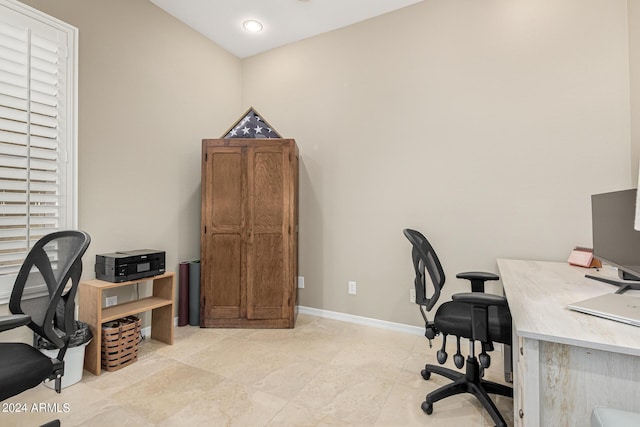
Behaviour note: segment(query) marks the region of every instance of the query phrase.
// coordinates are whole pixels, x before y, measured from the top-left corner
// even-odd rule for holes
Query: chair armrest
[[[31,319],[30,315],[22,314],[14,314],[10,315],[0,316],[0,332],[12,329],[17,327],[26,325],[30,323]]]
[[[484,292],[484,283],[487,281],[492,281],[499,280],[499,276],[495,274],[487,272],[463,272],[457,274],[456,277],[462,279],[469,280],[471,283],[473,293],[474,292]]]
[[[499,280],[499,276],[493,273],[485,272],[464,272],[456,274],[456,278],[471,280],[477,279],[486,281]]]
[[[452,295],[452,300],[459,302],[468,303],[487,307],[490,306],[507,306],[507,301],[505,297],[498,295],[474,292],[469,293],[460,293]]]

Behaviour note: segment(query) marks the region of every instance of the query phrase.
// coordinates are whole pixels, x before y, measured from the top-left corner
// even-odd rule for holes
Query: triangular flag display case
[[[258,138],[265,138],[269,139],[274,138],[281,138],[281,135],[258,114],[252,106],[225,134],[222,138],[249,138],[253,139]]]
[[[297,296],[298,198],[298,169],[299,155],[295,140],[282,138],[251,108],[222,138],[202,140],[202,173],[200,311],[200,326],[227,328],[294,328]]]

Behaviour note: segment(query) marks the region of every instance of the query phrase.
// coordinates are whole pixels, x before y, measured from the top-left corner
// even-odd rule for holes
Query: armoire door
[[[246,147],[231,147],[207,146],[203,155],[202,189],[201,262],[206,268],[201,268],[201,282],[207,286],[201,286],[201,326],[211,326],[214,319],[237,319],[245,317],[245,296],[246,252],[247,172]]]
[[[292,257],[290,241],[292,208],[291,175],[290,161],[291,149],[285,144],[268,145],[253,146],[248,149],[247,156],[248,192],[249,196],[248,208],[247,283],[247,319],[289,319],[291,310],[292,281],[290,264]]]
[[[297,184],[298,152],[294,140],[276,139],[209,139],[203,141],[201,233],[201,267],[200,322],[202,327],[242,327],[273,328],[294,327],[295,317],[296,290],[294,281],[297,274]]]

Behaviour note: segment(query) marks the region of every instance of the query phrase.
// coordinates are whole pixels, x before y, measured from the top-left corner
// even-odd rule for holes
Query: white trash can
[[[83,371],[85,348],[90,341],[74,347],[71,347],[67,349],[64,359],[64,375],[62,376],[61,387],[64,388],[74,384],[78,382],[82,379]],[[58,355],[58,350],[54,350],[41,349],[39,350],[50,358],[54,358]],[[43,383],[51,389],[55,389],[55,381],[48,381]]]
[[[75,321],[75,331],[69,338],[69,345],[64,357],[64,373],[61,383],[62,388],[72,385],[80,381],[82,378],[85,350],[86,345],[90,342],[93,337],[89,325],[83,322]],[[50,358],[54,358],[58,355],[59,351],[54,345],[46,339],[34,333],[34,347]],[[48,381],[44,384],[51,389],[55,388],[55,381]]]

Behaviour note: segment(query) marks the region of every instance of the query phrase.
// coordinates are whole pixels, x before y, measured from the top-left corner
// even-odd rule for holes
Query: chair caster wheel
[[[421,408],[427,415],[431,415],[433,412],[433,404],[431,403],[427,403],[426,401],[421,404]]]
[[[431,373],[426,370],[422,370],[421,372],[421,376],[422,376],[424,380],[429,380]]]

